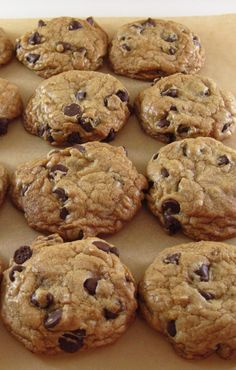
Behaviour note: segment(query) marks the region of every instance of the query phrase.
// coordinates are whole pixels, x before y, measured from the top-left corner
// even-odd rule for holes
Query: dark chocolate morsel
[[[30,246],[25,245],[23,246],[22,246],[15,251],[13,259],[16,264],[20,265],[22,264],[32,256],[32,251],[30,247]]]
[[[169,322],[168,320],[167,326],[167,330],[168,334],[172,337],[175,337],[176,333],[177,333],[176,328],[175,320],[170,320]]]
[[[46,315],[44,319],[44,326],[47,330],[48,329],[55,327],[60,321],[62,316],[62,311],[60,308],[46,314]]]

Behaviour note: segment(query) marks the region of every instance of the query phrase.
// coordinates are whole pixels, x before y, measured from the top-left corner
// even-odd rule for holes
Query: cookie
[[[14,119],[18,117],[22,114],[23,109],[23,105],[19,90],[17,86],[7,80],[0,78],[0,136],[6,134],[7,132],[9,122]]]
[[[170,234],[174,234],[181,229],[188,237],[198,240],[223,240],[236,236],[236,193],[235,189],[236,173],[236,151],[211,138],[197,138],[195,139],[185,139],[181,141],[177,141],[166,146],[153,156],[147,167],[147,173],[150,187],[147,196],[149,208],[158,218],[160,222]]]
[[[136,213],[141,206],[143,195],[142,190],[146,188],[147,183],[145,177],[138,173],[131,161],[127,158],[125,149],[121,147],[114,147],[106,143],[92,142],[84,145],[78,145],[62,150],[52,150],[46,157],[23,164],[16,171],[12,180],[12,187],[11,192],[14,203],[23,211],[30,226],[40,231],[52,233],[57,232],[66,240],[79,239],[83,237],[114,233],[121,229]]]
[[[111,43],[109,54],[109,59],[112,67],[115,73],[137,79],[150,80],[179,72],[184,73],[195,73],[201,68],[204,62],[204,51],[201,45],[200,39],[185,26],[175,22],[158,19],[150,19],[138,21],[123,25],[115,34]]]
[[[14,54],[14,48],[12,43],[2,28],[0,28],[0,66],[7,64],[12,58]]]
[[[128,105],[129,97],[127,90],[117,79],[110,75],[97,72],[77,71],[68,71],[43,81],[38,87],[29,101],[24,114],[24,125],[27,131],[33,134],[41,137],[53,145],[71,145],[96,140],[102,140],[111,141],[115,136],[117,131],[125,124],[128,119],[130,114]]]
[[[90,17],[84,20],[78,18],[64,17],[60,17],[47,21],[40,20],[37,27],[30,32],[28,32],[16,40],[16,55],[19,61],[42,77],[46,78],[59,73],[70,70],[95,70],[102,65],[105,54],[106,56],[108,39],[104,30]]]
[[[208,136],[212,137],[218,140],[223,140],[228,137],[234,132],[236,123],[236,99],[231,93],[220,90],[212,79],[196,75],[176,74],[168,77],[162,78],[152,86],[140,92],[135,101],[135,110],[142,127],[146,133],[159,140],[167,143],[189,137]]]
[[[0,206],[1,206],[3,202],[7,191],[8,185],[8,175],[6,170],[4,166],[0,164]]]
[[[235,287],[236,281],[236,251],[235,246],[222,243],[201,241],[178,245],[173,247],[164,249],[147,269],[139,286],[140,307],[143,315],[149,324],[156,330],[165,335],[174,347],[178,354],[188,359],[203,358],[208,356],[215,352],[225,359],[232,357],[236,349],[235,305],[236,293]]]
[[[119,260],[117,248],[98,238],[90,238],[80,241],[66,243],[57,235],[51,235],[47,238],[39,237],[31,246],[25,245],[16,250],[9,267],[4,273],[2,288],[1,311],[3,320],[10,332],[30,350],[35,353],[56,354],[62,352],[73,353],[79,351],[84,351],[112,343],[120,337],[134,319],[136,307],[134,279],[125,265]]]

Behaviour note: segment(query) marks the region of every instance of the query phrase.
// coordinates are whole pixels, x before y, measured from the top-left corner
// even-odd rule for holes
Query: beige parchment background
[[[162,336],[150,329],[142,319],[137,318],[135,322],[123,336],[113,345],[85,353],[52,357],[34,355],[27,350],[10,335],[0,322],[0,370],[58,370],[62,369],[71,370],[79,369],[84,370],[200,370],[236,369],[236,360],[226,361],[219,358],[215,355],[205,360],[191,361],[184,360],[177,356],[171,347]],[[200,73],[215,79],[221,88],[230,89],[236,96],[236,14],[222,16],[177,18],[176,20],[185,24],[199,35],[206,50],[206,64]],[[115,235],[107,238],[119,248],[122,260],[127,264],[138,281],[146,268],[160,250],[166,247],[190,240],[180,234],[173,237],[166,235],[152,214],[143,207],[134,219],[125,228]],[[10,171],[14,170],[17,164],[46,154],[52,147],[41,139],[27,133],[23,128],[20,119],[10,125],[8,134],[0,138],[0,160]],[[16,248],[23,244],[28,244],[33,240],[37,233],[28,227],[21,212],[15,209],[7,198],[0,212],[0,255],[6,263]],[[133,115],[127,124],[117,136],[112,145],[125,145],[128,150],[129,157],[141,172],[145,173],[145,167],[152,154],[158,151],[162,145],[142,132],[136,119]],[[42,79],[15,60],[7,66],[0,69],[0,77],[5,78],[19,85],[23,99],[25,103]],[[0,26],[4,28],[13,40],[26,31],[31,29],[37,24],[37,20],[5,20],[0,20]],[[97,20],[111,36],[117,27],[132,19],[126,18],[102,18]],[[118,77],[129,90],[132,102],[137,93],[150,84],[144,82]],[[225,141],[225,144],[236,148],[236,132],[231,139]],[[236,245],[236,239],[230,239],[228,243]],[[112,73],[105,66],[101,71]]]

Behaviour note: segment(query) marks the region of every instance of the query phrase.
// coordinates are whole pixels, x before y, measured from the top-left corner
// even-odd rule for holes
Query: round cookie
[[[137,79],[150,80],[179,72],[186,73],[195,73],[201,68],[205,60],[204,51],[202,47],[198,36],[194,35],[186,26],[170,21],[150,18],[146,20],[138,21],[123,25],[115,34],[111,43],[109,54],[109,59],[115,73]]]
[[[117,248],[98,238],[90,238],[80,241],[66,243],[57,235],[51,235],[47,238],[38,237],[31,247],[25,245],[16,250],[9,268],[4,273],[2,288],[1,313],[4,322],[10,332],[30,350],[37,353],[54,354],[62,352],[72,353],[79,351],[84,351],[112,343],[120,337],[134,319],[137,306],[135,295],[135,285],[133,277],[125,265],[119,260]]]
[[[184,244],[164,249],[147,269],[139,286],[140,309],[143,315],[149,324],[157,331],[165,335],[180,355],[188,359],[203,358],[208,356],[215,352],[225,359],[229,358],[235,353],[236,347],[235,303],[236,297],[236,251],[235,246],[221,243],[200,241],[202,242]]]
[[[12,180],[12,198],[15,204],[23,211],[30,226],[42,232],[58,233],[66,240],[80,239],[83,237],[114,233],[121,229],[136,213],[141,206],[143,195],[142,190],[146,188],[147,182],[144,176],[138,173],[131,161],[127,158],[125,149],[121,147],[114,147],[108,144],[96,142],[92,142],[84,145],[79,145],[62,150],[52,150],[46,157],[23,164],[16,171]]]
[[[13,45],[2,28],[0,28],[0,66],[7,64],[12,58],[14,53],[14,49]]]
[[[109,141],[114,139],[116,132],[121,129],[128,119],[130,114],[128,105],[129,97],[128,93],[122,83],[111,75],[97,72],[77,71],[68,71],[43,81],[38,87],[29,101],[24,114],[24,125],[27,131],[35,135],[41,136],[45,140],[54,145],[71,145],[88,141],[99,140],[104,140]]]
[[[3,202],[7,191],[8,185],[8,175],[6,170],[4,166],[0,164],[0,206],[1,206]]]
[[[19,90],[17,86],[7,80],[0,78],[0,136],[6,134],[7,132],[9,122],[14,119],[18,117],[22,114],[23,109],[23,105]]]
[[[162,78],[152,86],[140,92],[135,101],[135,110],[142,127],[146,133],[161,141],[167,143],[188,137],[209,136],[219,140],[223,140],[231,135],[235,129],[236,119],[236,100],[232,94],[228,92],[221,91],[213,80],[209,78],[196,75],[176,74],[168,77]]]
[[[185,139],[181,141],[177,141],[164,147],[156,154],[152,158],[148,164],[147,169],[147,174],[150,187],[147,196],[149,208],[159,219],[161,223],[171,235],[182,229],[183,233],[192,238],[198,240],[222,240],[230,238],[236,235],[236,191],[235,187],[236,177],[236,151],[211,138],[197,138],[195,139]]]
[[[75,69],[78,70],[95,70],[101,66],[107,51],[108,38],[106,34],[91,17],[84,20],[76,18],[66,17],[59,17],[45,22],[40,20],[37,27],[30,32],[28,32],[16,40],[16,55],[19,61],[42,77],[47,78],[53,75],[66,71]]]

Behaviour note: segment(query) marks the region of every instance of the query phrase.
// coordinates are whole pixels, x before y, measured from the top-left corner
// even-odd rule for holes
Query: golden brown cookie
[[[8,185],[8,174],[4,166],[0,164],[0,206],[1,206],[3,202],[7,191]]]
[[[7,64],[12,58],[14,54],[14,48],[12,43],[2,28],[0,28],[0,66]]]

